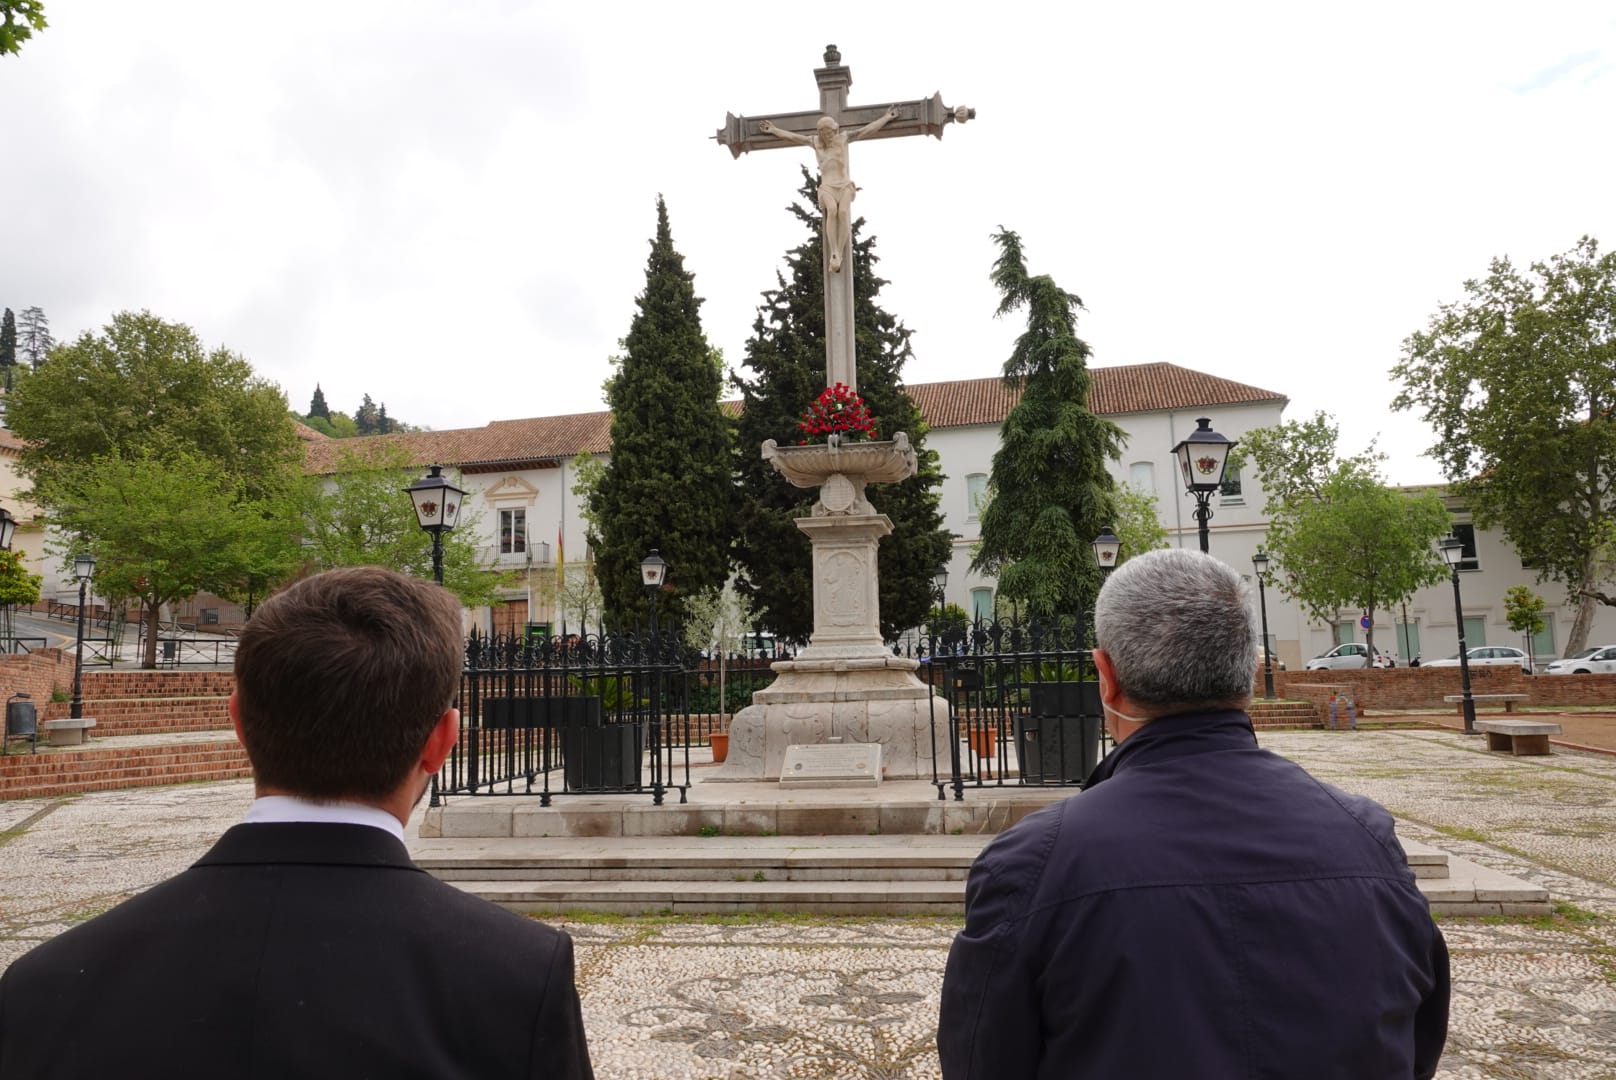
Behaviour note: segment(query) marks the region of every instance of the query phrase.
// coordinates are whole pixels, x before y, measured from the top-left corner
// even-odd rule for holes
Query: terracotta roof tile
[[[580,452],[604,453],[610,450],[610,412],[604,411],[563,416],[494,421],[483,427],[307,443],[307,462],[310,472],[328,472],[340,448],[397,443],[407,448],[410,466],[445,464],[474,470],[569,458]],[[1166,363],[1092,368],[1091,410],[1106,415],[1261,402],[1287,402],[1284,395]],[[933,429],[1001,423],[1020,396],[998,377],[908,385],[907,389]],[[739,402],[727,401],[721,405],[731,417],[739,413]]]

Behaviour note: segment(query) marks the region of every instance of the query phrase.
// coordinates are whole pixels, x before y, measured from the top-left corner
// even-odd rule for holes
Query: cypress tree
[[[766,611],[760,621],[782,639],[805,640],[813,629],[810,543],[793,520],[810,512],[816,493],[791,486],[761,459],[759,448],[766,438],[785,445],[801,441],[795,424],[825,385],[825,335],[822,236],[815,204],[817,179],[805,168],[800,200],[788,208],[808,229],[810,238],[786,254],[786,274],[777,274],[777,287],[766,292],[745,351],[750,380],[734,379],[744,401],[736,438],[742,491],[736,553],[749,597]],[[856,361],[860,393],[876,420],[881,438],[906,431],[919,459],[918,474],[898,484],[870,484],[865,493],[875,509],[892,519],[895,531],[880,542],[878,560],[882,633],[890,638],[923,621],[931,605],[931,577],[936,566],[948,558],[951,542],[938,507],[941,479],[936,453],[925,448],[927,429],[919,410],[900,385],[903,366],[911,358],[910,331],[875,301],[885,281],[875,275],[874,238],[862,238],[863,219],[853,222],[850,269],[854,276]]]
[[[313,394],[308,411],[307,416],[312,418],[317,417],[328,420],[330,419],[330,411],[321,387],[318,383]]]
[[[4,310],[3,319],[0,319],[0,368],[3,368],[3,381],[8,390],[12,384],[13,369],[16,363],[16,323],[13,311],[9,307]]]
[[[729,577],[729,543],[734,500],[730,426],[721,411],[722,361],[703,333],[693,281],[673,243],[666,204],[657,197],[657,226],[646,268],[645,285],[606,392],[612,416],[610,457],[590,502],[599,529],[591,538],[607,622],[626,627],[642,621],[647,608],[638,565],[653,548],[670,564],[668,587],[658,601],[663,622],[680,620],[683,597],[724,583]]]
[[[999,317],[1026,307],[1028,324],[1004,366],[1005,383],[1021,389],[1021,398],[1002,424],[999,449],[993,457],[989,484],[993,495],[981,513],[980,540],[971,568],[998,577],[998,593],[1039,617],[1076,615],[1088,609],[1101,580],[1092,558],[1091,540],[1114,518],[1113,483],[1106,463],[1119,455],[1122,429],[1088,411],[1090,347],[1075,334],[1076,311],[1083,307],[1080,298],[1059,288],[1048,275],[1029,276],[1019,235],[1003,229],[993,237],[1002,249],[991,276],[1001,293]]]

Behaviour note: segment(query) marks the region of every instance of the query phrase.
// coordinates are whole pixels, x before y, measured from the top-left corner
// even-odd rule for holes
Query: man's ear
[[[1107,653],[1102,648],[1096,648],[1091,652],[1099,685],[1099,695],[1104,704],[1115,707],[1119,694],[1119,689],[1115,675],[1114,666]]]
[[[459,738],[459,713],[457,708],[448,708],[434,725],[423,748],[419,763],[424,775],[434,775],[440,770]]]
[[[231,719],[234,731],[238,741],[245,748],[246,744],[242,732],[242,724],[239,701],[239,692],[232,692],[227,702],[227,709]]]

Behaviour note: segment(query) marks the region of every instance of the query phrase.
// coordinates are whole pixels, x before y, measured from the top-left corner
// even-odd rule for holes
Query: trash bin
[[[172,662],[176,661],[178,649],[178,641],[174,639],[163,639],[161,642],[161,657],[164,662]]]
[[[1030,712],[1015,717],[1015,737],[1023,781],[1032,784],[1082,783],[1098,763],[1102,716],[1097,683],[1091,682],[1036,683],[1030,685]]]
[[[637,790],[641,785],[641,765],[645,742],[645,725],[638,721],[605,723],[600,697],[569,696],[552,700],[552,718],[558,705],[565,781],[568,790]]]
[[[9,740],[16,738],[30,738],[32,748],[37,748],[38,728],[36,706],[30,701],[12,700],[7,702],[5,713],[4,742],[9,746]]]

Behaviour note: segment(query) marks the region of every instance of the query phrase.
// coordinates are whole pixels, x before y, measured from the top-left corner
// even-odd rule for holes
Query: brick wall
[[[1327,702],[1330,686],[1345,686],[1360,708],[1407,709],[1450,709],[1442,697],[1462,693],[1460,668],[1402,668],[1383,670],[1290,671],[1274,673],[1276,694],[1282,697]],[[1470,669],[1473,694],[1503,693],[1527,694],[1530,704],[1548,706],[1616,706],[1616,675],[1527,676],[1514,666],[1480,666]],[[1262,693],[1260,672],[1255,692]]]
[[[0,701],[19,691],[29,693],[42,717],[51,698],[53,687],[71,691],[73,667],[72,659],[57,648],[45,648],[25,654],[0,656]]]

